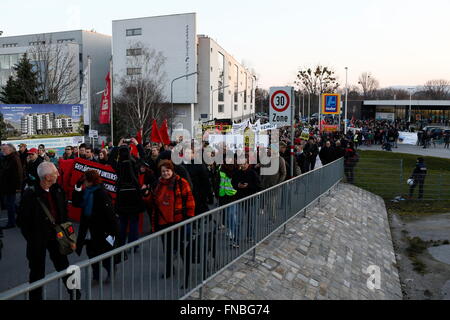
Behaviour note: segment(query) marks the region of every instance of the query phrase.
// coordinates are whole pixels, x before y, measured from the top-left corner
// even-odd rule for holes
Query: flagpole
[[[113,112],[114,114],[113,107],[113,70],[112,66],[113,66],[112,62],[112,58],[111,56],[110,63],[110,81],[111,85],[110,100],[110,104],[111,122],[111,140],[113,147],[114,145],[114,139],[113,135],[114,127],[114,117]]]
[[[88,62],[87,85],[87,105],[89,117],[89,130],[91,130],[93,129],[92,124],[92,118],[91,99],[91,58],[92,57],[88,56]]]

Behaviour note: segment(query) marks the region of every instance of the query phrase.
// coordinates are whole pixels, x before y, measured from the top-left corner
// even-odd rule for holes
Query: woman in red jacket
[[[153,204],[154,208],[152,216],[152,229],[156,232],[170,227],[195,216],[195,201],[189,183],[183,178],[175,174],[174,164],[169,160],[162,160],[158,166],[161,176],[153,194]],[[190,249],[184,250],[185,244],[184,239],[188,243],[190,235],[186,232],[187,228],[185,225],[178,230],[173,231],[162,238],[166,256],[166,269],[163,278],[168,278],[172,276],[173,249],[177,249],[178,244],[180,244],[180,255],[184,261],[186,270],[184,287],[187,288],[190,269]]]

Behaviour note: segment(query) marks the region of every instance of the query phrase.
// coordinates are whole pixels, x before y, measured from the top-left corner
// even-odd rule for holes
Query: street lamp
[[[415,88],[410,88],[412,87],[408,88],[410,95],[410,100],[409,113],[408,122],[411,122],[412,116],[412,90]]]
[[[348,126],[347,122],[348,116],[348,67],[345,67],[346,73],[346,77],[345,94],[345,121],[344,134],[347,134],[347,130],[348,130],[347,126]]]
[[[185,77],[187,78],[196,74],[198,74],[198,70],[197,72],[190,73],[176,78],[171,81],[171,135],[173,132],[174,112],[173,97],[173,83],[176,81]]]

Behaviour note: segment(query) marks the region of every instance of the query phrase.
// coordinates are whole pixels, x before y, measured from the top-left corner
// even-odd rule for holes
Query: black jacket
[[[196,215],[203,213],[208,211],[209,209],[207,204],[208,200],[212,198],[212,188],[210,179],[209,172],[205,164],[182,164],[181,166],[187,171],[190,178],[192,182],[192,190],[196,205],[195,207],[196,211]]]
[[[21,161],[18,153],[16,152],[2,158],[2,163],[0,171],[0,194],[15,194],[17,190],[21,190],[22,186],[23,178],[23,174]]]
[[[326,165],[334,161],[335,155],[335,151],[333,147],[329,147],[323,146],[319,154],[320,158],[320,159],[323,165]]]
[[[33,162],[28,162],[26,169],[26,176],[25,174],[26,183],[30,185],[33,184],[38,184],[39,180],[40,180],[38,175],[37,173],[37,169],[40,164],[45,161],[40,157],[36,157],[38,158]]]
[[[303,151],[304,151],[305,154],[309,161],[316,159],[319,153],[319,149],[316,143],[312,144],[312,145],[308,142],[305,146]]]
[[[21,230],[22,234],[28,242],[28,247],[36,248],[36,253],[38,253],[38,249],[45,245],[47,241],[57,236],[51,223],[37,199],[40,198],[45,205],[49,208],[51,208],[44,194],[45,192],[38,183],[35,187],[26,189],[21,199],[18,212],[17,224]],[[55,204],[57,212],[56,224],[68,222],[67,211],[67,205],[64,191],[58,184],[54,184],[50,189],[51,196]]]
[[[333,149],[335,150],[335,155],[334,160],[337,160],[345,156],[345,149],[341,146],[337,146]]]
[[[416,180],[416,182],[424,182],[425,179],[427,174],[427,169],[424,163],[420,162],[418,162],[410,178]]]
[[[237,200],[245,198],[254,194],[262,190],[261,185],[260,179],[255,170],[249,167],[246,171],[240,170],[236,170],[232,178],[232,182],[233,186],[237,191],[236,196]],[[238,188],[239,183],[248,183],[248,187],[244,189]]]
[[[85,244],[86,235],[89,229],[91,237],[91,250],[94,250],[100,254],[105,251],[106,237],[110,235],[116,237],[116,241],[119,241],[119,226],[117,218],[114,212],[110,196],[108,194],[102,187],[93,193],[93,205],[92,214],[89,218],[82,214],[81,213],[80,225],[77,240],[77,253],[80,255]],[[72,196],[72,203],[74,207],[82,208],[82,206],[84,191],[79,191],[74,190]]]

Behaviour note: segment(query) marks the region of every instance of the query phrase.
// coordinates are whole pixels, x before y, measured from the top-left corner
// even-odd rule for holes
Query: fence
[[[390,159],[364,158],[353,168],[354,184],[360,187],[376,194],[382,197],[386,200],[392,200],[398,197],[408,198],[410,189],[406,182],[411,176],[414,167],[406,166],[403,160],[399,159]],[[423,190],[423,198],[420,200],[431,201],[450,201],[450,174],[443,174],[439,172],[435,172],[429,168],[428,173],[425,179]],[[416,186],[413,195],[413,199],[418,199],[419,191],[419,186]],[[345,168],[346,176],[349,174],[349,169]]]
[[[82,299],[93,300],[164,300],[185,299],[199,289],[202,297],[202,288],[210,280],[245,255],[252,253],[255,260],[257,246],[286,225],[289,221],[312,205],[341,181],[343,177],[343,158],[328,165],[244,199],[216,209],[112,251],[92,259],[76,264],[81,273],[81,285]],[[69,295],[63,283],[63,278],[67,277],[67,271],[54,273],[35,283],[28,283],[0,294],[0,300],[29,298],[30,291],[42,287],[43,299],[55,300],[68,299]],[[106,271],[101,266],[114,263],[116,259],[120,261],[111,271],[110,281],[106,283],[100,281],[96,287],[92,284],[93,265],[100,264],[100,279],[104,278]]]

